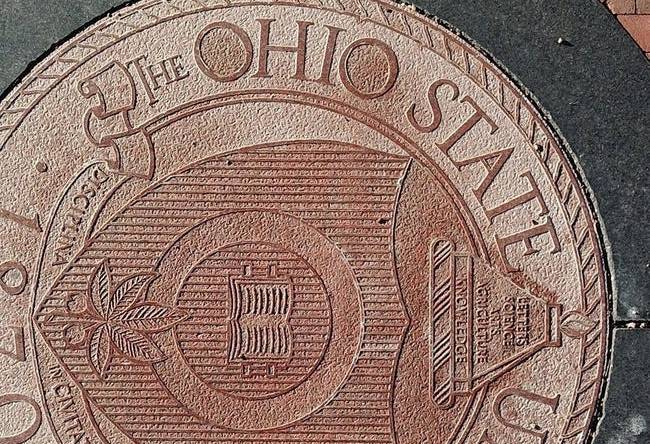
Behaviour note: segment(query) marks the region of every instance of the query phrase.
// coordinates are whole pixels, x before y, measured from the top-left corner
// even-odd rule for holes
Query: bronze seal
[[[575,444],[587,442],[602,387],[608,332],[607,278],[594,214],[569,156],[531,101],[485,56],[446,27],[401,5],[378,0],[289,2],[198,0],[145,0],[100,21],[49,55],[2,103],[0,126],[2,185],[0,192],[0,287],[0,443],[370,443]]]

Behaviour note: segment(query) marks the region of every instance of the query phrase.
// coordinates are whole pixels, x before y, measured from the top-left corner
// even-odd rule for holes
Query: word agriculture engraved
[[[3,179],[0,206],[0,443],[221,443],[580,444],[588,441],[606,362],[608,288],[594,215],[565,151],[532,104],[511,81],[477,50],[444,27],[400,5],[378,0],[305,2],[144,0],[96,23],[39,64],[3,102],[0,111],[0,169]]]

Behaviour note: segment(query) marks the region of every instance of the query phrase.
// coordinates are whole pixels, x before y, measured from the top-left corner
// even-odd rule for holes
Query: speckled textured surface
[[[648,113],[650,74],[645,59],[612,17],[598,5],[577,5],[573,2],[538,1],[526,2],[472,3],[472,8],[459,1],[422,2],[421,7],[455,26],[483,47],[518,80],[522,83],[548,112],[561,135],[565,137],[575,154],[598,203],[611,246],[618,294],[616,321],[643,321],[650,317],[648,252],[647,181],[644,171],[647,165]],[[0,47],[0,58],[7,61],[0,72],[3,85],[9,85],[31,61],[38,57],[52,44],[120,2],[113,1],[77,2],[37,2],[11,0],[2,5],[12,11],[4,15],[0,27],[4,43]],[[605,418],[598,442],[604,444],[645,442],[644,425],[648,417],[647,401],[639,397],[646,390],[638,390],[646,381],[638,350],[648,344],[644,330],[620,330],[616,336],[613,372]],[[638,381],[637,389],[626,393],[623,389],[631,377]],[[568,44],[557,44],[560,37]]]
[[[650,260],[647,253],[650,243],[648,188],[645,171],[647,167],[650,111],[647,105],[650,101],[650,71],[648,63],[630,37],[604,7],[592,1],[541,1],[471,2],[471,6],[463,2],[442,0],[434,2],[417,1],[413,3],[446,21],[482,46],[526,86],[548,112],[575,154],[595,195],[610,243],[615,266],[617,298],[615,315],[617,320],[650,320]],[[5,90],[31,63],[59,41],[108,10],[123,4],[122,0],[64,1],[6,0],[2,6],[5,12],[0,19],[0,57],[4,62],[0,68],[0,89]],[[563,38],[568,44],[558,45],[558,38]]]
[[[613,16],[601,5],[591,1],[534,1],[472,2],[472,8],[466,7],[460,2],[444,1],[415,3],[455,25],[485,48],[528,88],[550,115],[576,156],[595,195],[611,245],[618,295],[616,314],[617,320],[641,320],[650,318],[650,259],[648,253],[650,241],[647,169],[650,111],[650,70],[643,54]],[[557,44],[559,37],[568,43]]]
[[[600,431],[594,444],[642,444],[650,442],[650,404],[647,396],[650,377],[650,331],[646,329],[617,329],[614,335],[614,341],[613,366],[606,398],[606,414],[600,426]]]

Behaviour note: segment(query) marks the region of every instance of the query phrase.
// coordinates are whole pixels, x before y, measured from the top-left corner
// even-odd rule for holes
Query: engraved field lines
[[[393,219],[399,187],[409,160],[345,144],[315,141],[256,147],[201,161],[161,181],[130,203],[99,231],[59,279],[36,313],[39,329],[64,366],[99,409],[126,434],[139,443],[176,442],[180,440],[224,442],[235,439],[242,442],[392,442],[390,395],[394,370],[407,321],[401,303],[393,261],[392,241]],[[248,433],[224,430],[198,419],[171,396],[151,365],[120,353],[110,345],[103,378],[98,378],[87,352],[89,338],[81,335],[74,346],[62,336],[62,326],[85,316],[74,295],[85,293],[96,265],[105,258],[113,281],[120,282],[139,273],[154,273],[158,260],[179,236],[210,218],[239,211],[291,215],[321,233],[341,253],[356,283],[362,323],[359,349],[345,352],[357,354],[344,382],[322,406],[291,426]],[[173,325],[177,347],[190,370],[212,388],[244,401],[271,400],[300,386],[318,366],[330,343],[332,321],[351,314],[332,312],[329,302],[332,295],[310,264],[310,258],[297,255],[289,249],[257,238],[241,242],[227,242],[197,263],[186,277],[179,276],[175,313],[184,316]],[[157,331],[147,333],[156,349]],[[167,356],[159,356],[158,365],[165,365]]]

